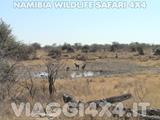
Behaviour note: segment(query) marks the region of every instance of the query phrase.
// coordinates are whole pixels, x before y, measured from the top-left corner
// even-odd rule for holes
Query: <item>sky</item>
[[[140,42],[154,44],[160,44],[160,0],[144,0],[147,4],[147,8],[141,8],[135,9],[131,8],[121,9],[53,9],[55,8],[49,9],[21,9],[15,8],[13,4],[13,0],[0,0],[0,17],[8,24],[10,24],[13,31],[14,36],[15,34],[17,40],[29,44],[37,42],[43,45],[50,45],[54,43],[59,44],[68,43],[72,44],[77,43],[87,44],[91,44],[95,43],[100,44],[112,43],[114,41],[122,43]],[[50,1],[55,1],[53,0],[47,0]],[[102,1],[108,1],[104,0]]]

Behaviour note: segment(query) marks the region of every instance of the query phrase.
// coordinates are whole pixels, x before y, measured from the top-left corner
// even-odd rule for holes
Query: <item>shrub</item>
[[[115,42],[113,42],[110,49],[111,52],[115,52],[119,47],[119,43]]]
[[[144,52],[142,47],[137,47],[138,54],[140,55],[144,55]]]
[[[85,53],[89,52],[89,46],[88,45],[84,45],[82,48],[81,52]]]
[[[89,52],[96,52],[101,49],[102,49],[102,46],[97,44],[92,44],[89,49]]]
[[[57,58],[61,57],[61,50],[57,48],[53,48],[49,51],[48,56],[51,56],[53,58]]]
[[[6,80],[13,81],[14,81],[15,77],[15,68],[13,64],[13,66],[10,64],[5,60],[0,59],[0,83],[3,82],[8,81]]]
[[[136,52],[136,48],[135,47],[131,47],[131,52]]]
[[[13,87],[16,83],[17,82],[16,79],[17,81],[17,76],[15,72],[16,64],[10,65],[12,64],[9,64],[6,60],[2,59],[0,59],[0,100],[3,100],[12,94],[9,93],[12,91]]]
[[[80,55],[80,54],[76,56],[76,60],[86,61],[88,59],[87,56],[83,55]]]
[[[158,48],[154,51],[154,55],[158,56],[159,54],[160,56],[160,48]]]
[[[68,53],[73,53],[74,52],[74,48],[73,47],[69,47],[67,50]]]
[[[17,56],[17,60],[25,60],[32,59],[36,57],[36,49],[35,51],[34,47],[23,44],[20,44],[18,47],[16,52],[15,53]]]
[[[53,46],[47,45],[43,47],[44,50],[48,52],[53,49]]]
[[[67,51],[65,52],[72,53],[74,52],[74,48],[69,44],[65,43],[62,47],[63,52],[65,50]]]
[[[36,50],[41,49],[41,45],[38,43],[34,43],[30,45]]]
[[[74,49],[79,50],[82,48],[82,47],[81,43],[75,43],[74,45]]]

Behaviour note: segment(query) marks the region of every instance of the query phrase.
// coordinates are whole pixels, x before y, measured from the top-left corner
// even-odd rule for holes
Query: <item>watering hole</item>
[[[58,75],[58,79],[63,79],[63,76],[62,75],[67,76],[69,78],[73,78],[71,79],[75,78],[88,77],[92,77],[101,76],[102,74],[102,72],[98,71],[74,71],[70,72],[65,73],[65,75],[64,74],[64,73]],[[46,72],[40,72],[36,73],[33,73],[33,77],[38,78],[42,78],[40,77],[44,78],[42,77],[46,78],[48,75],[48,73]]]
[[[142,66],[138,64],[136,64],[132,62],[130,62],[123,60],[115,61],[117,60],[106,60],[108,61],[93,62],[87,63],[85,70],[76,70],[75,66],[70,66],[70,70],[68,71],[64,70],[66,69],[64,68],[60,70],[59,70],[58,74],[56,78],[59,79],[67,79],[65,78],[71,79],[87,77],[97,77],[101,76],[108,77],[115,75],[126,74],[135,74],[147,71],[148,73],[148,71],[156,73],[158,73],[160,72],[160,68],[154,67],[150,67]],[[31,66],[30,72],[31,72],[32,77],[39,79],[39,78],[46,79],[47,79],[48,74],[49,73],[45,72],[45,67],[43,66]],[[23,67],[22,69],[24,70],[18,70],[20,71],[24,71],[25,74],[26,72]],[[22,77],[24,77],[23,75]]]
[[[75,71],[77,70],[68,72],[63,71],[59,72],[58,76],[57,74],[57,79],[62,79],[69,78],[73,79],[76,78],[91,77],[105,76],[108,77],[114,75],[129,73],[135,73],[133,70],[132,72],[130,71],[125,70],[117,71],[119,70],[115,71],[101,71],[103,70],[97,71]],[[33,77],[38,78],[47,78],[48,74],[47,72],[34,72],[33,75]],[[135,71],[137,72],[139,71]]]

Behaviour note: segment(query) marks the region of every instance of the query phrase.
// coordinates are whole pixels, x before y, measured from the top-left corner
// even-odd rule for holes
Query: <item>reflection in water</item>
[[[70,76],[72,77],[70,78],[75,78],[84,77],[88,77],[99,76],[100,74],[100,72],[86,71],[83,72],[79,71],[73,71]]]
[[[48,73],[46,72],[40,72],[36,73],[33,73],[33,76],[36,77],[40,78],[41,77],[47,77],[48,75]]]
[[[101,72],[89,71],[73,71],[67,74],[69,74],[69,77],[74,78],[86,77],[90,77],[97,76],[101,75]],[[37,78],[44,77],[45,79],[48,75],[48,73],[46,72],[39,72],[37,73],[33,73],[33,76]],[[61,78],[60,75],[59,78]]]

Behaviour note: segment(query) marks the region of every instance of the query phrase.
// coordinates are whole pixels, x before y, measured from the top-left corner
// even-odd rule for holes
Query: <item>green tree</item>
[[[31,55],[32,56],[35,55],[35,49],[31,46],[23,44],[24,43],[17,42],[13,34],[12,35],[12,30],[10,26],[11,25],[6,24],[1,18],[0,23],[0,57],[3,58],[9,58],[21,60],[25,59],[29,59]]]

